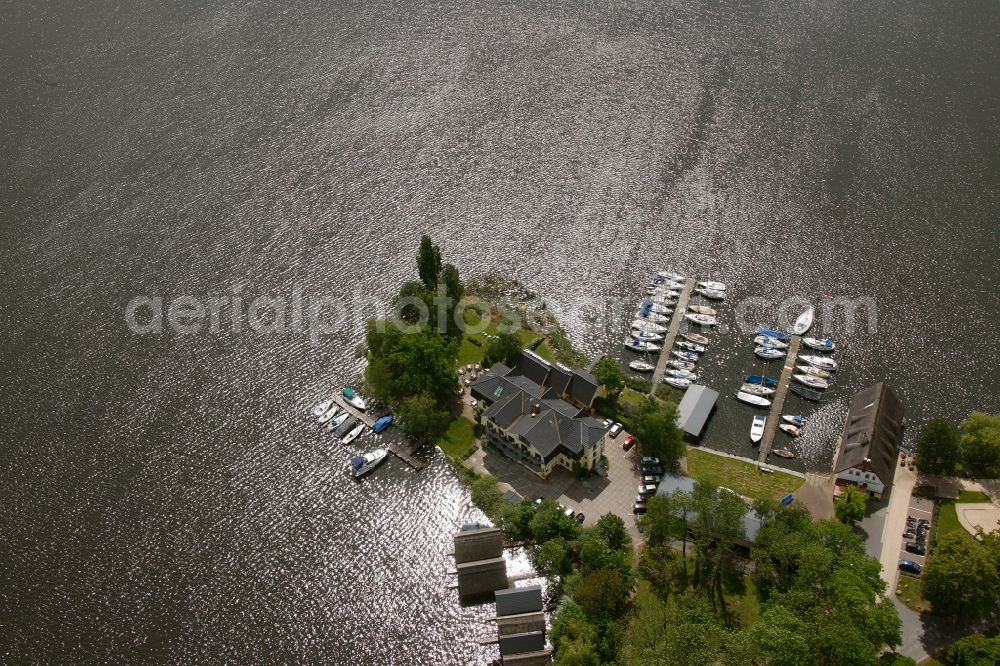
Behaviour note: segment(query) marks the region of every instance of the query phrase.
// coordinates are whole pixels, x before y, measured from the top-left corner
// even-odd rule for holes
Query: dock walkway
[[[758,465],[765,464],[772,447],[774,438],[781,420],[781,415],[783,404],[788,392],[790,383],[801,341],[801,336],[792,336],[783,368],[767,419],[759,450],[758,459]]]
[[[388,449],[392,453],[398,458],[410,465],[414,469],[418,471],[425,467],[425,462],[415,457],[414,454],[422,447],[426,440],[420,440],[414,443],[407,441],[390,443]]]
[[[658,362],[652,378],[652,384],[649,394],[654,396],[658,386],[661,382],[666,369],[666,365],[671,356],[671,352],[681,324],[687,311],[688,304],[695,285],[695,279],[686,279],[685,286],[680,295],[673,316],[664,339]]]
[[[370,428],[373,426],[375,420],[372,416],[361,411],[348,403],[343,397],[341,393],[339,391],[330,397],[343,409]]]

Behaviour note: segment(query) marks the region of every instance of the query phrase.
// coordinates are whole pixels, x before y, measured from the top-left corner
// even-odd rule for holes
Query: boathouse
[[[854,484],[879,498],[892,484],[897,464],[904,411],[902,404],[888,385],[884,383],[879,383],[858,393],[852,398],[841,438],[841,446],[834,470],[836,478],[835,497],[840,494],[840,486],[845,483]]]
[[[715,404],[719,394],[718,392],[703,385],[691,385],[686,391],[678,407],[677,426],[688,435],[696,439],[700,436],[706,422]]]

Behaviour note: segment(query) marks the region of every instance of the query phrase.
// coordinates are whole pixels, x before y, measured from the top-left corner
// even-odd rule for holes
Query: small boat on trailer
[[[790,436],[796,438],[800,436],[801,432],[800,428],[795,425],[788,423],[782,423],[779,425],[779,429]]]
[[[702,345],[707,347],[710,341],[706,336],[694,333],[683,333],[679,335],[686,340]]]
[[[637,372],[652,372],[655,370],[655,366],[645,361],[639,360],[634,360],[629,363],[629,368]]]
[[[796,365],[795,368],[800,372],[824,379],[829,379],[833,376],[830,372],[808,365]]]
[[[762,407],[767,407],[771,405],[771,400],[763,397],[741,391],[736,393],[736,398],[740,401],[750,405]]]
[[[700,314],[711,316],[717,316],[717,311],[711,307],[700,305],[689,305],[688,308],[691,311]]]
[[[803,335],[813,326],[815,310],[811,305],[797,317],[791,329],[793,334],[798,335]]]
[[[805,399],[812,401],[817,402],[822,398],[822,394],[819,392],[793,383],[789,388],[795,394]]]
[[[827,352],[831,352],[835,351],[835,344],[831,339],[810,337],[802,337],[802,343],[812,349]]]
[[[761,358],[768,360],[772,360],[785,357],[788,353],[786,351],[772,348],[759,346],[754,348],[754,354]]]
[[[814,367],[829,371],[837,371],[837,363],[832,359],[824,356],[810,355],[799,355],[798,358],[803,361]]]
[[[776,387],[779,382],[775,379],[767,376],[751,374],[744,377],[744,381],[748,383],[761,384],[772,387]]]
[[[770,452],[777,456],[784,458],[795,458],[795,453],[787,449],[774,449]]]
[[[752,422],[750,434],[751,441],[755,443],[759,443],[763,435],[766,423],[766,417],[759,415],[755,415]]]
[[[389,454],[388,450],[384,449],[378,449],[369,453],[359,456],[352,456],[349,467],[354,478],[359,478],[370,472],[383,462]]]

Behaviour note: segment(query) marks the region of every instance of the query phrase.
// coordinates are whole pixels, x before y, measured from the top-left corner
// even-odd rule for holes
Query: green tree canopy
[[[422,393],[401,399],[396,409],[396,415],[403,429],[409,434],[419,438],[424,437],[433,438],[441,434],[447,427],[449,419],[449,414],[446,410],[439,408],[437,402],[428,393]]]
[[[420,280],[428,291],[432,291],[436,289],[442,269],[442,262],[440,249],[437,245],[433,244],[429,236],[422,235],[417,256],[417,267]]]
[[[841,495],[834,503],[835,516],[842,522],[849,523],[860,520],[867,509],[868,498],[868,494],[853,484],[846,484]]]
[[[510,366],[522,348],[521,340],[514,334],[505,332],[501,332],[495,338],[491,339],[487,345],[484,356],[483,363],[484,367],[490,367],[500,361]]]
[[[503,501],[503,496],[498,486],[495,478],[490,475],[477,477],[471,484],[470,493],[474,504],[479,507],[489,516],[494,516]]]
[[[552,579],[568,574],[571,570],[570,554],[567,543],[561,537],[548,540],[538,548],[535,557],[536,568],[542,575]]]
[[[969,416],[961,425],[962,434],[961,439],[961,446],[964,465],[972,476],[984,478],[997,478],[1000,474],[1000,415],[990,415],[982,412],[974,411]]]
[[[974,541],[969,535],[961,532],[951,532],[941,537],[922,573],[924,597],[933,604],[936,612],[958,616],[964,619],[974,619],[988,616],[992,611],[1000,594],[1000,577],[988,549]]]
[[[550,638],[555,649],[555,663],[567,666],[599,666],[600,660],[597,644],[598,636],[596,627],[591,623],[582,607],[573,601],[568,601],[562,605],[553,619]]]
[[[988,638],[982,634],[977,633],[963,638],[955,642],[948,650],[946,656],[946,663],[950,666],[995,666],[1000,663],[1000,635]]]
[[[498,525],[512,540],[523,541],[531,539],[531,521],[535,515],[535,508],[530,499],[524,499],[516,504],[504,503],[500,505],[497,517]]]
[[[537,508],[530,522],[530,529],[532,537],[537,544],[542,544],[551,539],[561,538],[567,541],[573,541],[579,536],[580,527],[572,517],[566,515],[563,510],[554,500],[545,498]]]
[[[612,403],[616,402],[625,388],[625,376],[618,362],[610,356],[603,356],[593,368],[593,374],[601,386],[605,388],[607,394]]]
[[[957,464],[961,461],[961,453],[959,431],[945,418],[936,418],[927,422],[921,430],[917,438],[916,464],[923,471],[933,474],[949,475],[953,473]]]
[[[677,409],[675,404],[662,402],[651,397],[647,397],[640,405],[631,420],[632,430],[644,455],[659,457],[666,468],[671,467],[685,452],[682,432],[677,425]]]
[[[619,617],[628,609],[629,603],[630,587],[626,579],[616,570],[607,570],[601,569],[583,576],[576,585],[572,594],[573,598],[585,611],[588,617],[597,620],[606,620]]]

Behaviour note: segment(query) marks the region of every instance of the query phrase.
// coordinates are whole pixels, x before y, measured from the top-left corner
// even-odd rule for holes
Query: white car
[[[615,438],[622,432],[623,428],[622,424],[615,422],[609,431],[609,435],[613,438]]]

